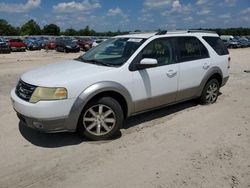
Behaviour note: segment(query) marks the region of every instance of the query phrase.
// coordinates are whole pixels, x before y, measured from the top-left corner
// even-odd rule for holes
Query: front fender
[[[68,129],[71,130],[76,130],[79,117],[85,105],[95,96],[100,93],[107,91],[113,91],[118,93],[122,95],[125,99],[127,103],[128,110],[127,115],[128,117],[133,111],[133,105],[131,96],[129,92],[125,87],[118,83],[110,81],[106,81],[102,82],[99,82],[92,85],[87,88],[78,96],[73,105],[70,112],[67,124],[69,125]]]

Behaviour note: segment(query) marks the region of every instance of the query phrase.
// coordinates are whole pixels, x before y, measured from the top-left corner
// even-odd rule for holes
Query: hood
[[[74,82],[87,79],[87,78],[91,79],[90,77],[94,78],[98,75],[103,73],[107,73],[107,71],[111,71],[117,68],[112,67],[109,67],[98,65],[91,64],[78,61],[74,60],[70,60],[62,62],[53,64],[52,64],[36,69],[30,71],[23,74],[21,77],[22,80],[27,83],[38,86],[51,87],[63,87],[69,85],[73,82]]]

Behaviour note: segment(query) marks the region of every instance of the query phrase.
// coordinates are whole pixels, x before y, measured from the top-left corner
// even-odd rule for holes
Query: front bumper
[[[19,51],[26,50],[26,47],[11,47],[11,50],[14,51]]]
[[[75,99],[60,100],[52,101],[41,101],[35,104],[27,102],[21,99],[16,95],[15,90],[14,88],[11,93],[11,98],[12,104],[14,109],[17,113],[18,118],[29,127],[44,132],[46,132],[73,131],[77,128],[76,127],[75,123],[69,121],[70,119],[70,112],[72,107],[75,100]]]
[[[80,48],[67,48],[66,46],[66,50],[69,52],[79,52],[80,50]]]
[[[17,112],[17,116],[22,123],[26,126],[30,128],[35,129],[42,132],[59,132],[70,131],[74,131],[69,129],[66,123],[67,122],[67,118],[56,119],[46,120],[33,118],[27,117]]]

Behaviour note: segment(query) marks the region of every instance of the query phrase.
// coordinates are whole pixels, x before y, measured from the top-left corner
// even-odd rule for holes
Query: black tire
[[[102,98],[92,101],[88,104],[84,108],[79,118],[78,125],[78,131],[84,136],[92,140],[105,140],[112,137],[117,134],[122,126],[124,118],[123,111],[119,103],[114,99],[110,97],[102,97]],[[90,112],[91,108],[96,114],[94,115],[98,115],[103,117],[104,119],[103,120],[106,128],[104,128],[103,124],[99,120],[95,119],[96,116],[90,116],[92,115]],[[109,118],[109,121],[114,118],[115,122],[113,123],[104,121],[108,120]],[[108,111],[112,111],[112,113],[108,115],[108,116],[104,118],[105,114],[107,114]],[[102,110],[100,115],[99,111],[99,107],[103,105]],[[98,134],[98,122],[96,121],[99,121],[99,130],[103,131]],[[87,127],[90,128],[95,123],[94,127],[89,130],[88,131]],[[91,119],[91,121],[88,125],[88,123],[87,119]],[[107,124],[109,129],[107,130]],[[92,119],[94,118],[95,120]]]
[[[205,86],[202,92],[202,94],[200,98],[201,104],[211,104],[215,103],[218,97],[220,86],[220,85],[217,79],[212,79],[208,81]]]
[[[64,53],[68,53],[68,51],[65,47],[64,49]]]

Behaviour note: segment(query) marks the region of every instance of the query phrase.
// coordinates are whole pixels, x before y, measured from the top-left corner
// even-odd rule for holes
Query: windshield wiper
[[[102,61],[96,60],[98,59],[93,59],[87,60],[82,58],[82,61],[86,62],[90,62],[90,63],[102,65],[111,67],[116,66],[111,64],[107,63],[106,63]]]

